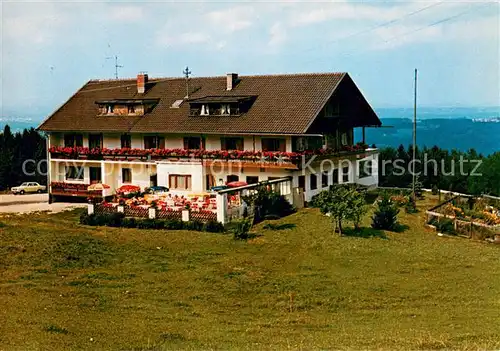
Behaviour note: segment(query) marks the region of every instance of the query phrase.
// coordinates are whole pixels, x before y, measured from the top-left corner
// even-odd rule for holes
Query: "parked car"
[[[47,187],[36,182],[25,182],[20,185],[21,186],[13,187],[11,189],[12,193],[15,194],[22,194],[20,195],[27,193],[41,193],[45,191],[46,191]]]
[[[164,186],[152,186],[146,189],[146,191],[147,193],[152,194],[158,194],[165,193],[169,191],[169,188]]]

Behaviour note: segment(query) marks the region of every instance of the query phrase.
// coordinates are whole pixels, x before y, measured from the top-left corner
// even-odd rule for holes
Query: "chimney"
[[[139,73],[137,76],[137,91],[140,95],[141,94],[145,93],[146,87],[148,80],[148,75],[145,73]]]
[[[234,89],[238,82],[238,74],[236,73],[228,73],[227,76],[227,90],[229,91]]]

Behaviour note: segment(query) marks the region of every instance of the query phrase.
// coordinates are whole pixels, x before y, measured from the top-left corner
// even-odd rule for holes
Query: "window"
[[[216,186],[215,179],[215,177],[211,174],[206,174],[206,190],[211,190],[212,187]]]
[[[131,148],[131,135],[127,134],[122,134],[121,137],[121,148]]]
[[[221,115],[230,115],[230,105],[228,104],[222,104],[221,107]]]
[[[239,176],[235,175],[228,175],[227,178],[227,183],[239,181]]]
[[[316,190],[317,188],[317,175],[315,174],[311,174],[310,177],[310,190]]]
[[[367,177],[372,175],[372,163],[370,160],[366,160],[364,161],[360,161],[359,164],[359,168],[358,173],[359,171],[359,177],[362,178]]]
[[[102,148],[103,144],[103,138],[102,134],[89,134],[89,147],[90,149],[97,148]]]
[[[305,187],[305,176],[302,175],[298,177],[298,187],[303,189],[304,191]]]
[[[204,104],[201,106],[201,110],[200,115],[209,115],[210,113],[209,109],[209,105]]]
[[[332,173],[332,184],[338,184],[339,182],[339,171],[338,169],[334,169],[334,171]]]
[[[132,170],[129,168],[122,168],[122,183],[131,183],[132,181]]]
[[[101,167],[89,167],[90,180],[90,184],[100,183],[102,182],[101,175]]]
[[[169,187],[170,189],[183,190],[191,190],[191,175],[169,175]]]
[[[349,167],[344,167],[342,170],[342,175],[343,183],[345,183],[349,182]]]
[[[202,138],[198,137],[184,137],[184,149],[201,149]]]
[[[144,148],[147,149],[164,149],[165,147],[165,139],[164,137],[156,136],[144,136]]]
[[[221,140],[221,149],[224,150],[238,150],[242,151],[243,149],[243,138],[237,137],[222,137]]]
[[[346,134],[345,132],[341,134],[341,143],[343,146],[348,144],[347,137],[347,132]]]
[[[84,171],[83,167],[69,166],[67,166],[66,169],[66,179],[69,180],[84,180]]]
[[[112,105],[107,105],[106,108],[106,113],[109,114],[113,114],[114,108],[114,106]]]
[[[328,171],[327,173],[326,171],[322,173],[322,186],[323,188],[328,187]]]
[[[259,182],[259,177],[257,176],[247,176],[246,179],[246,183],[249,184],[255,184]]]
[[[136,107],[133,105],[129,105],[128,108],[128,114],[135,114],[136,112]]]
[[[83,135],[81,134],[65,134],[64,137],[64,146],[67,147],[83,147]]]
[[[280,151],[285,152],[286,150],[286,144],[284,139],[274,138],[262,138],[262,150],[265,151]]]

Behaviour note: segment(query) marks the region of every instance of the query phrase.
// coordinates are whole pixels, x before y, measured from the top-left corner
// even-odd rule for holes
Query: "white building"
[[[49,191],[52,198],[64,196],[87,196],[86,187],[94,183],[103,183],[111,186],[103,195],[109,195],[122,185],[131,184],[144,188],[154,185],[162,185],[177,193],[202,192],[231,181],[243,181],[250,183],[292,175],[292,187],[302,190],[306,201],[320,191],[335,183],[357,183],[368,186],[376,186],[378,182],[377,169],[378,153],[376,149],[354,144],[353,128],[363,128],[380,126],[381,122],[347,73],[241,76],[233,73],[226,76],[184,79],[180,78],[148,79],[147,74],[138,74],[137,79],[89,81],[64,104],[43,122],[39,129],[47,133],[49,153]]]

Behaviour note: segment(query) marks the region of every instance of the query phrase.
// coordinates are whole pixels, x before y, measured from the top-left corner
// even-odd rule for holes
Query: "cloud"
[[[210,25],[218,27],[222,29],[223,31],[232,32],[238,31],[249,27],[253,25],[252,18],[255,11],[253,7],[249,6],[241,6],[239,7],[235,7],[223,10],[209,12],[206,16]]]
[[[403,5],[387,7],[376,5],[367,5],[360,3],[353,3],[333,2],[335,3],[322,4],[318,7],[311,9],[309,5],[307,8],[300,6],[298,10],[292,14],[289,20],[289,24],[293,26],[301,26],[321,23],[330,20],[359,20],[382,21],[386,21],[394,19],[403,14],[405,8],[411,8],[415,5]]]
[[[211,37],[207,33],[201,32],[185,32],[180,34],[170,35],[164,36],[158,39],[158,43],[162,45],[166,45],[170,46],[177,45],[187,45],[194,44],[205,43],[209,41]]]
[[[108,19],[116,21],[133,22],[137,21],[142,20],[144,16],[144,12],[142,7],[134,6],[112,6],[109,10],[109,15]]]
[[[60,30],[64,25],[68,23],[68,17],[62,15],[60,10],[56,9],[54,5],[45,3],[43,7],[39,4],[34,4],[30,7],[23,6],[23,11],[19,11],[17,7],[10,8],[5,5],[2,15],[3,29],[3,34],[7,40],[11,40],[16,43],[37,45],[51,43],[61,34]]]
[[[286,41],[287,37],[287,32],[285,28],[282,23],[278,22],[276,23],[269,29],[270,37],[268,44],[271,46],[275,46],[280,45]]]

